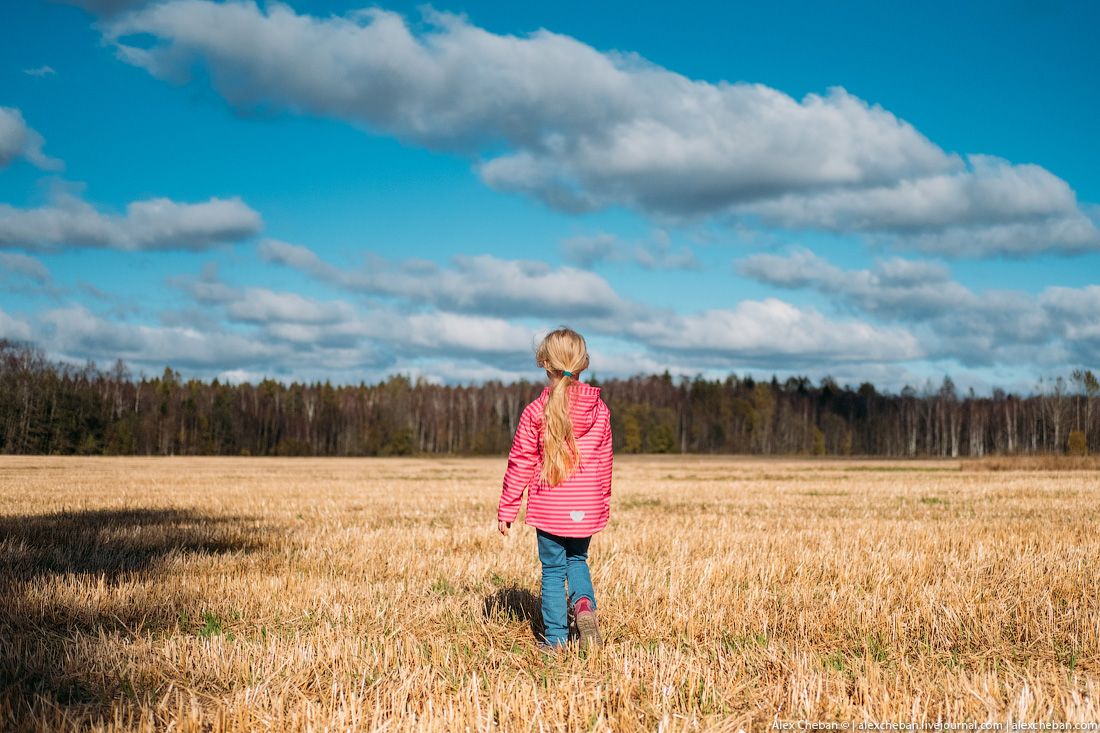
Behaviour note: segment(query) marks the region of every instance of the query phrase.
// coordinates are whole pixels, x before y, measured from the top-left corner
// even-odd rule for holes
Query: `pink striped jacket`
[[[577,470],[558,486],[547,486],[541,477],[543,446],[543,410],[550,391],[549,386],[522,411],[510,452],[498,509],[498,520],[511,522],[516,519],[524,489],[529,490],[525,523],[555,535],[569,537],[587,537],[603,529],[609,520],[613,454],[609,408],[600,397],[600,388],[581,382],[569,386],[570,412],[575,438],[581,458]]]

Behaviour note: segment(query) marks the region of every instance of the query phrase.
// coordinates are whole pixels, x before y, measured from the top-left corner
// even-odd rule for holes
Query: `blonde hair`
[[[541,476],[548,486],[557,486],[576,470],[580,460],[569,411],[569,389],[579,378],[580,373],[590,365],[585,338],[573,330],[562,325],[546,335],[536,349],[536,364],[546,370],[548,377],[557,376],[544,407],[544,423],[543,458]],[[563,370],[571,372],[573,376],[563,375]]]

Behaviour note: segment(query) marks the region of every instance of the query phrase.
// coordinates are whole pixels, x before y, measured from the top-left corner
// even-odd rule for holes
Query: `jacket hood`
[[[600,396],[601,388],[581,382],[577,382],[568,388],[568,395],[570,402],[570,414],[576,438],[588,433],[595,424],[600,413],[601,400]],[[540,408],[545,405],[550,393],[550,385],[547,385],[537,399]]]

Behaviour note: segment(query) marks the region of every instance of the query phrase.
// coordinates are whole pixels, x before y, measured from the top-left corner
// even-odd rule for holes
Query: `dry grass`
[[[964,462],[962,466],[976,470],[1001,471],[1087,471],[1100,472],[1100,457],[1096,456],[1037,455],[1033,456],[991,456]]]
[[[769,728],[773,720],[1100,721],[1100,477],[1094,473],[987,472],[953,462],[798,461],[623,457],[617,460],[611,525],[593,541],[592,564],[606,648],[547,659],[534,650],[539,570],[532,529],[520,528],[508,541],[495,534],[494,512],[503,459],[98,459],[2,458],[0,477],[0,728],[206,730],[748,730]]]

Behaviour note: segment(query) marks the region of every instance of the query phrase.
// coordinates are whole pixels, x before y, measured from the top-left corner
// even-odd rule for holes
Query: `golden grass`
[[[957,462],[793,461],[678,457],[618,457],[610,527],[593,540],[591,560],[605,648],[546,659],[534,649],[540,575],[532,529],[518,526],[507,541],[495,533],[495,510],[504,459],[150,459],[2,458],[0,469],[0,729],[196,730],[532,730],[760,730],[774,721],[1100,721],[1100,476],[1094,473],[988,472]]]
[[[1032,456],[1020,455],[1022,456],[991,456],[965,461],[963,465],[977,470],[1002,471],[1087,471],[1100,472],[1100,456],[1036,455]]]

